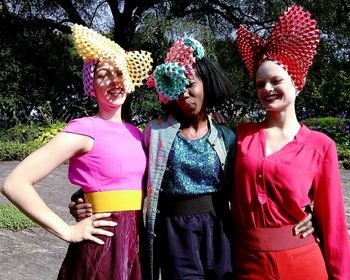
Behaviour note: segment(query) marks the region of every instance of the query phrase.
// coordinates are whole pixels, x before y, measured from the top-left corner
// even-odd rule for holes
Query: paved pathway
[[[40,228],[35,228],[14,233],[0,228],[0,280],[45,280],[56,279],[58,271],[67,249],[67,243],[57,238],[51,234]],[[75,187],[69,184],[66,176],[67,172],[67,165],[62,165],[37,186],[37,190],[51,208],[67,221],[74,222],[69,213],[67,206],[70,200],[70,195],[75,191]],[[344,192],[349,233],[350,235],[350,170],[341,172]],[[8,173],[15,167],[18,162],[0,162],[0,185]],[[0,194],[0,203],[8,203],[5,197]]]
[[[41,228],[35,228],[33,229],[16,232],[0,229],[0,280],[44,280],[57,279],[57,274],[66,252],[68,243],[58,238]],[[48,205],[65,220],[73,223],[73,219],[69,214],[67,206],[70,200],[70,195],[77,189],[69,183],[67,177],[67,165],[62,165],[47,177],[47,178],[37,185],[36,189]],[[15,167],[18,162],[0,162],[0,182],[2,183],[9,172]],[[0,193],[0,203],[8,203],[7,199]]]

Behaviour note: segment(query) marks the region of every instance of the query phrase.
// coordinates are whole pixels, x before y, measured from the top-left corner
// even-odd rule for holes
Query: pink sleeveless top
[[[69,166],[68,177],[71,183],[80,186],[85,193],[114,190],[142,190],[142,185],[143,177],[146,167],[146,157],[141,142],[142,133],[139,129],[132,125],[127,123],[116,123],[96,117],[83,117],[85,118],[74,119],[64,128],[63,132],[84,135],[92,138],[94,142],[92,150],[85,154],[75,156],[70,159]]]

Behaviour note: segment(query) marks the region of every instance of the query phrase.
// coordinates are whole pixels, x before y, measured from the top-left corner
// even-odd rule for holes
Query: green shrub
[[[22,143],[25,143],[33,140],[37,138],[38,134],[40,131],[40,129],[38,125],[18,125],[16,126],[6,130],[5,129],[1,129],[0,134],[0,141],[6,142],[11,141]]]
[[[24,125],[20,124],[8,129],[0,128],[0,142],[11,142],[26,143],[34,140],[42,144],[44,144],[47,142],[63,128],[65,127],[66,123],[62,122],[57,122],[51,124],[42,126],[33,124],[31,125]]]
[[[41,145],[42,144],[32,141],[27,143],[13,142],[8,141],[4,142],[0,142],[0,161],[18,160],[22,160],[34,151],[38,149]]]
[[[66,123],[58,122],[56,123],[54,123],[47,127],[40,127],[39,129],[40,131],[38,135],[34,141],[41,144],[41,145],[45,144],[51,139],[58,133],[66,126]]]
[[[46,143],[55,135],[62,130],[62,129],[67,124],[59,122],[60,123],[54,123],[49,126],[25,125],[18,125],[7,130],[2,129],[0,132],[1,133],[0,142],[0,161],[18,160],[22,160],[34,151],[41,147]]]
[[[346,145],[342,145],[341,144],[337,145],[338,156],[339,162],[342,168],[346,169],[350,169],[350,147]]]
[[[346,119],[342,116],[338,117],[315,118],[311,118],[301,121],[307,125],[310,129],[319,131],[324,133],[334,140],[337,144],[337,148],[340,167],[347,169],[350,169],[350,119]]]
[[[28,228],[38,227],[38,225],[31,220],[13,205],[7,204],[0,204],[0,228],[9,229],[7,230],[16,231],[22,230]]]
[[[311,129],[319,131],[324,133],[330,137],[338,144],[342,144],[350,146],[350,119],[346,119],[342,117],[327,117],[323,118],[312,118],[301,121]]]

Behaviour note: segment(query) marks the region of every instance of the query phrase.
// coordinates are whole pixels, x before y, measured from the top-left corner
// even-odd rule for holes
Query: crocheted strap
[[[83,81],[83,85],[85,94],[89,96],[95,96],[94,83],[94,79],[93,81],[94,74],[93,72],[95,67],[97,63],[97,61],[87,59],[84,64],[83,67],[82,73]]]

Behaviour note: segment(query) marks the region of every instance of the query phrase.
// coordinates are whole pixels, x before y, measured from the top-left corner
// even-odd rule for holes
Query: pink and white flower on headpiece
[[[204,49],[200,42],[192,38],[184,38],[186,39],[179,38],[173,45],[167,53],[164,63],[157,66],[153,73],[150,76],[147,82],[148,87],[155,87],[161,101],[166,104],[170,101],[177,100],[180,95],[185,91],[186,87],[189,83],[189,79],[196,73],[192,66],[196,61],[196,59],[201,59],[204,55]]]

